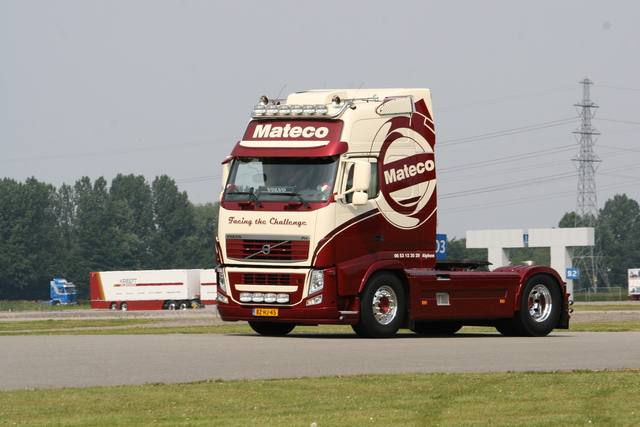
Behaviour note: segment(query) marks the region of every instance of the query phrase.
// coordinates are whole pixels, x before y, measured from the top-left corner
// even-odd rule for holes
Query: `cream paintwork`
[[[252,267],[233,267],[246,265],[247,261],[230,259],[225,256],[225,270],[227,281],[229,272],[254,272],[262,266],[270,266],[270,273],[303,273],[299,270],[290,270],[286,267],[307,267],[305,285],[308,284],[313,254],[321,240],[355,217],[374,210],[383,215],[399,229],[412,229],[420,225],[418,220],[393,211],[380,193],[375,199],[369,199],[363,207],[337,201],[317,210],[307,211],[267,211],[256,206],[254,210],[230,211],[220,208],[219,221],[219,243],[223,254],[227,253],[226,235],[246,235],[259,236],[267,240],[277,240],[279,236],[308,236],[310,245],[309,259],[298,261],[251,260]],[[377,158],[390,128],[388,115],[380,115],[375,111],[386,97],[412,96],[415,101],[423,99],[431,113],[431,98],[429,89],[410,89],[340,90],[315,90],[295,93],[288,96],[285,104],[329,104],[329,116],[341,108],[330,105],[334,96],[339,96],[342,101],[355,99],[356,109],[347,108],[340,118],[343,122],[341,140],[348,142],[350,151],[344,155],[337,172],[337,179],[334,187],[338,194],[344,191],[346,184],[345,161],[349,158]],[[412,156],[417,152],[433,152],[433,148],[413,130],[401,129],[405,138],[394,143],[390,154],[399,159]],[[304,147],[322,145],[317,141],[302,141],[298,139],[286,142],[262,140],[258,141],[240,141],[241,145],[248,147]],[[424,194],[415,204],[415,212],[427,203],[435,188],[435,180],[408,188],[411,195]],[[271,218],[287,219],[293,222],[306,222],[304,226],[270,225]],[[278,292],[278,288],[263,285],[259,288],[265,292]],[[358,101],[357,98],[369,98],[377,95],[378,100]],[[356,226],[357,222],[340,231],[344,233]],[[286,120],[286,117],[264,117],[268,119]],[[307,296],[306,285],[302,299]],[[402,198],[404,194],[397,194],[396,197]],[[391,159],[379,159],[379,161],[388,161]],[[400,116],[410,117],[409,113]],[[229,220],[234,217],[235,223]]]

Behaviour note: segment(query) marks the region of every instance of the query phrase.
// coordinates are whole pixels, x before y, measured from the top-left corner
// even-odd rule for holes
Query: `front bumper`
[[[337,306],[287,307],[261,306],[242,306],[235,304],[223,304],[219,302],[217,307],[223,321],[251,321],[280,322],[293,323],[303,325],[334,324],[354,324],[358,322],[358,311],[338,310]],[[278,316],[253,316],[254,308],[278,308]]]
[[[219,282],[224,279],[225,286],[218,286],[218,311],[224,321],[249,321],[282,322],[311,325],[324,324],[356,324],[359,318],[357,297],[338,297],[335,269],[263,269],[252,267],[221,266],[217,269]],[[242,295],[254,295],[261,295],[286,293],[290,298],[288,303],[248,302],[240,299]],[[312,279],[318,271],[322,271],[321,279],[323,286],[317,286],[318,281]],[[253,309],[268,309],[257,312]],[[313,289],[311,295],[309,289]]]

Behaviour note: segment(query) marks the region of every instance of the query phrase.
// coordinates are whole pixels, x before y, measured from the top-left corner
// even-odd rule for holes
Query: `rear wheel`
[[[294,329],[296,325],[292,323],[261,322],[249,321],[248,323],[253,330],[259,334],[267,336],[285,336]]]
[[[507,336],[518,336],[518,331],[514,327],[513,323],[514,323],[513,319],[502,319],[496,323],[495,327],[502,335]]]
[[[527,282],[521,295],[520,310],[516,312],[514,318],[505,320],[495,328],[504,335],[511,336],[546,336],[554,329],[558,322],[562,308],[562,297],[560,285],[553,277],[543,274],[539,274],[531,277]]]
[[[117,310],[118,308],[118,304],[116,302],[112,302],[110,305],[110,309],[113,310]]]
[[[127,311],[128,309],[128,303],[124,302],[122,302],[120,306],[121,311]]]
[[[429,335],[452,335],[459,331],[463,327],[462,323],[450,321],[417,321],[411,330],[416,333],[420,334]]]
[[[188,309],[188,305],[187,302],[183,301],[181,303],[180,301],[179,308],[181,310],[186,310]]]
[[[388,272],[374,274],[367,284],[361,296],[360,309],[360,318],[358,323],[352,326],[353,330],[360,336],[374,338],[382,338],[393,337],[397,332],[404,320],[405,312],[405,295],[404,290],[400,281],[396,276]]]
[[[177,306],[177,303],[174,301],[168,301],[166,305],[166,309],[171,310],[176,310]]]

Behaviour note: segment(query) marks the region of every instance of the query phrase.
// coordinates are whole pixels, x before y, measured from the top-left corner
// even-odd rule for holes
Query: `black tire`
[[[431,335],[452,335],[459,331],[463,327],[462,323],[453,321],[416,321],[413,326],[412,331],[418,334]]]
[[[512,336],[524,336],[539,337],[548,335],[556,326],[560,317],[563,308],[561,288],[557,281],[551,276],[544,274],[538,274],[529,278],[521,294],[520,310],[516,312],[514,318],[510,319],[504,321],[496,327],[503,335]]]
[[[360,302],[360,318],[357,324],[351,326],[360,337],[375,338],[386,338],[393,337],[402,325],[405,317],[405,292],[399,279],[390,272],[381,272],[371,277],[361,295]]]
[[[511,337],[520,335],[514,326],[514,319],[502,319],[495,324],[495,327],[502,335]]]
[[[294,329],[296,325],[292,323],[265,322],[250,321],[248,323],[253,330],[259,334],[266,336],[285,336]]]
[[[177,309],[177,305],[176,301],[168,301],[166,304],[166,309],[171,310],[175,310]]]
[[[179,309],[182,310],[187,310],[189,307],[188,303],[184,301],[183,301],[179,303]]]
[[[120,310],[123,311],[128,311],[128,303],[126,302],[122,302],[120,306]]]
[[[113,310],[117,310],[118,308],[118,304],[116,302],[112,302],[110,305],[110,309]]]

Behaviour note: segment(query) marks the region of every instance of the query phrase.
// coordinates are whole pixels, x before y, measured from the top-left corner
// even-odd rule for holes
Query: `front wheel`
[[[561,288],[557,281],[553,277],[543,274],[539,274],[531,277],[527,282],[521,295],[520,310],[516,312],[514,318],[505,320],[501,324],[497,326],[498,331],[507,336],[546,336],[556,327],[563,308]]]
[[[405,314],[405,292],[399,279],[391,273],[387,272],[374,274],[367,284],[361,296],[360,307],[360,318],[357,324],[351,326],[360,337],[377,338],[384,338],[393,337],[397,332],[403,323]]]
[[[294,329],[296,325],[291,323],[264,322],[249,321],[248,323],[253,330],[259,334],[267,336],[285,336]]]

